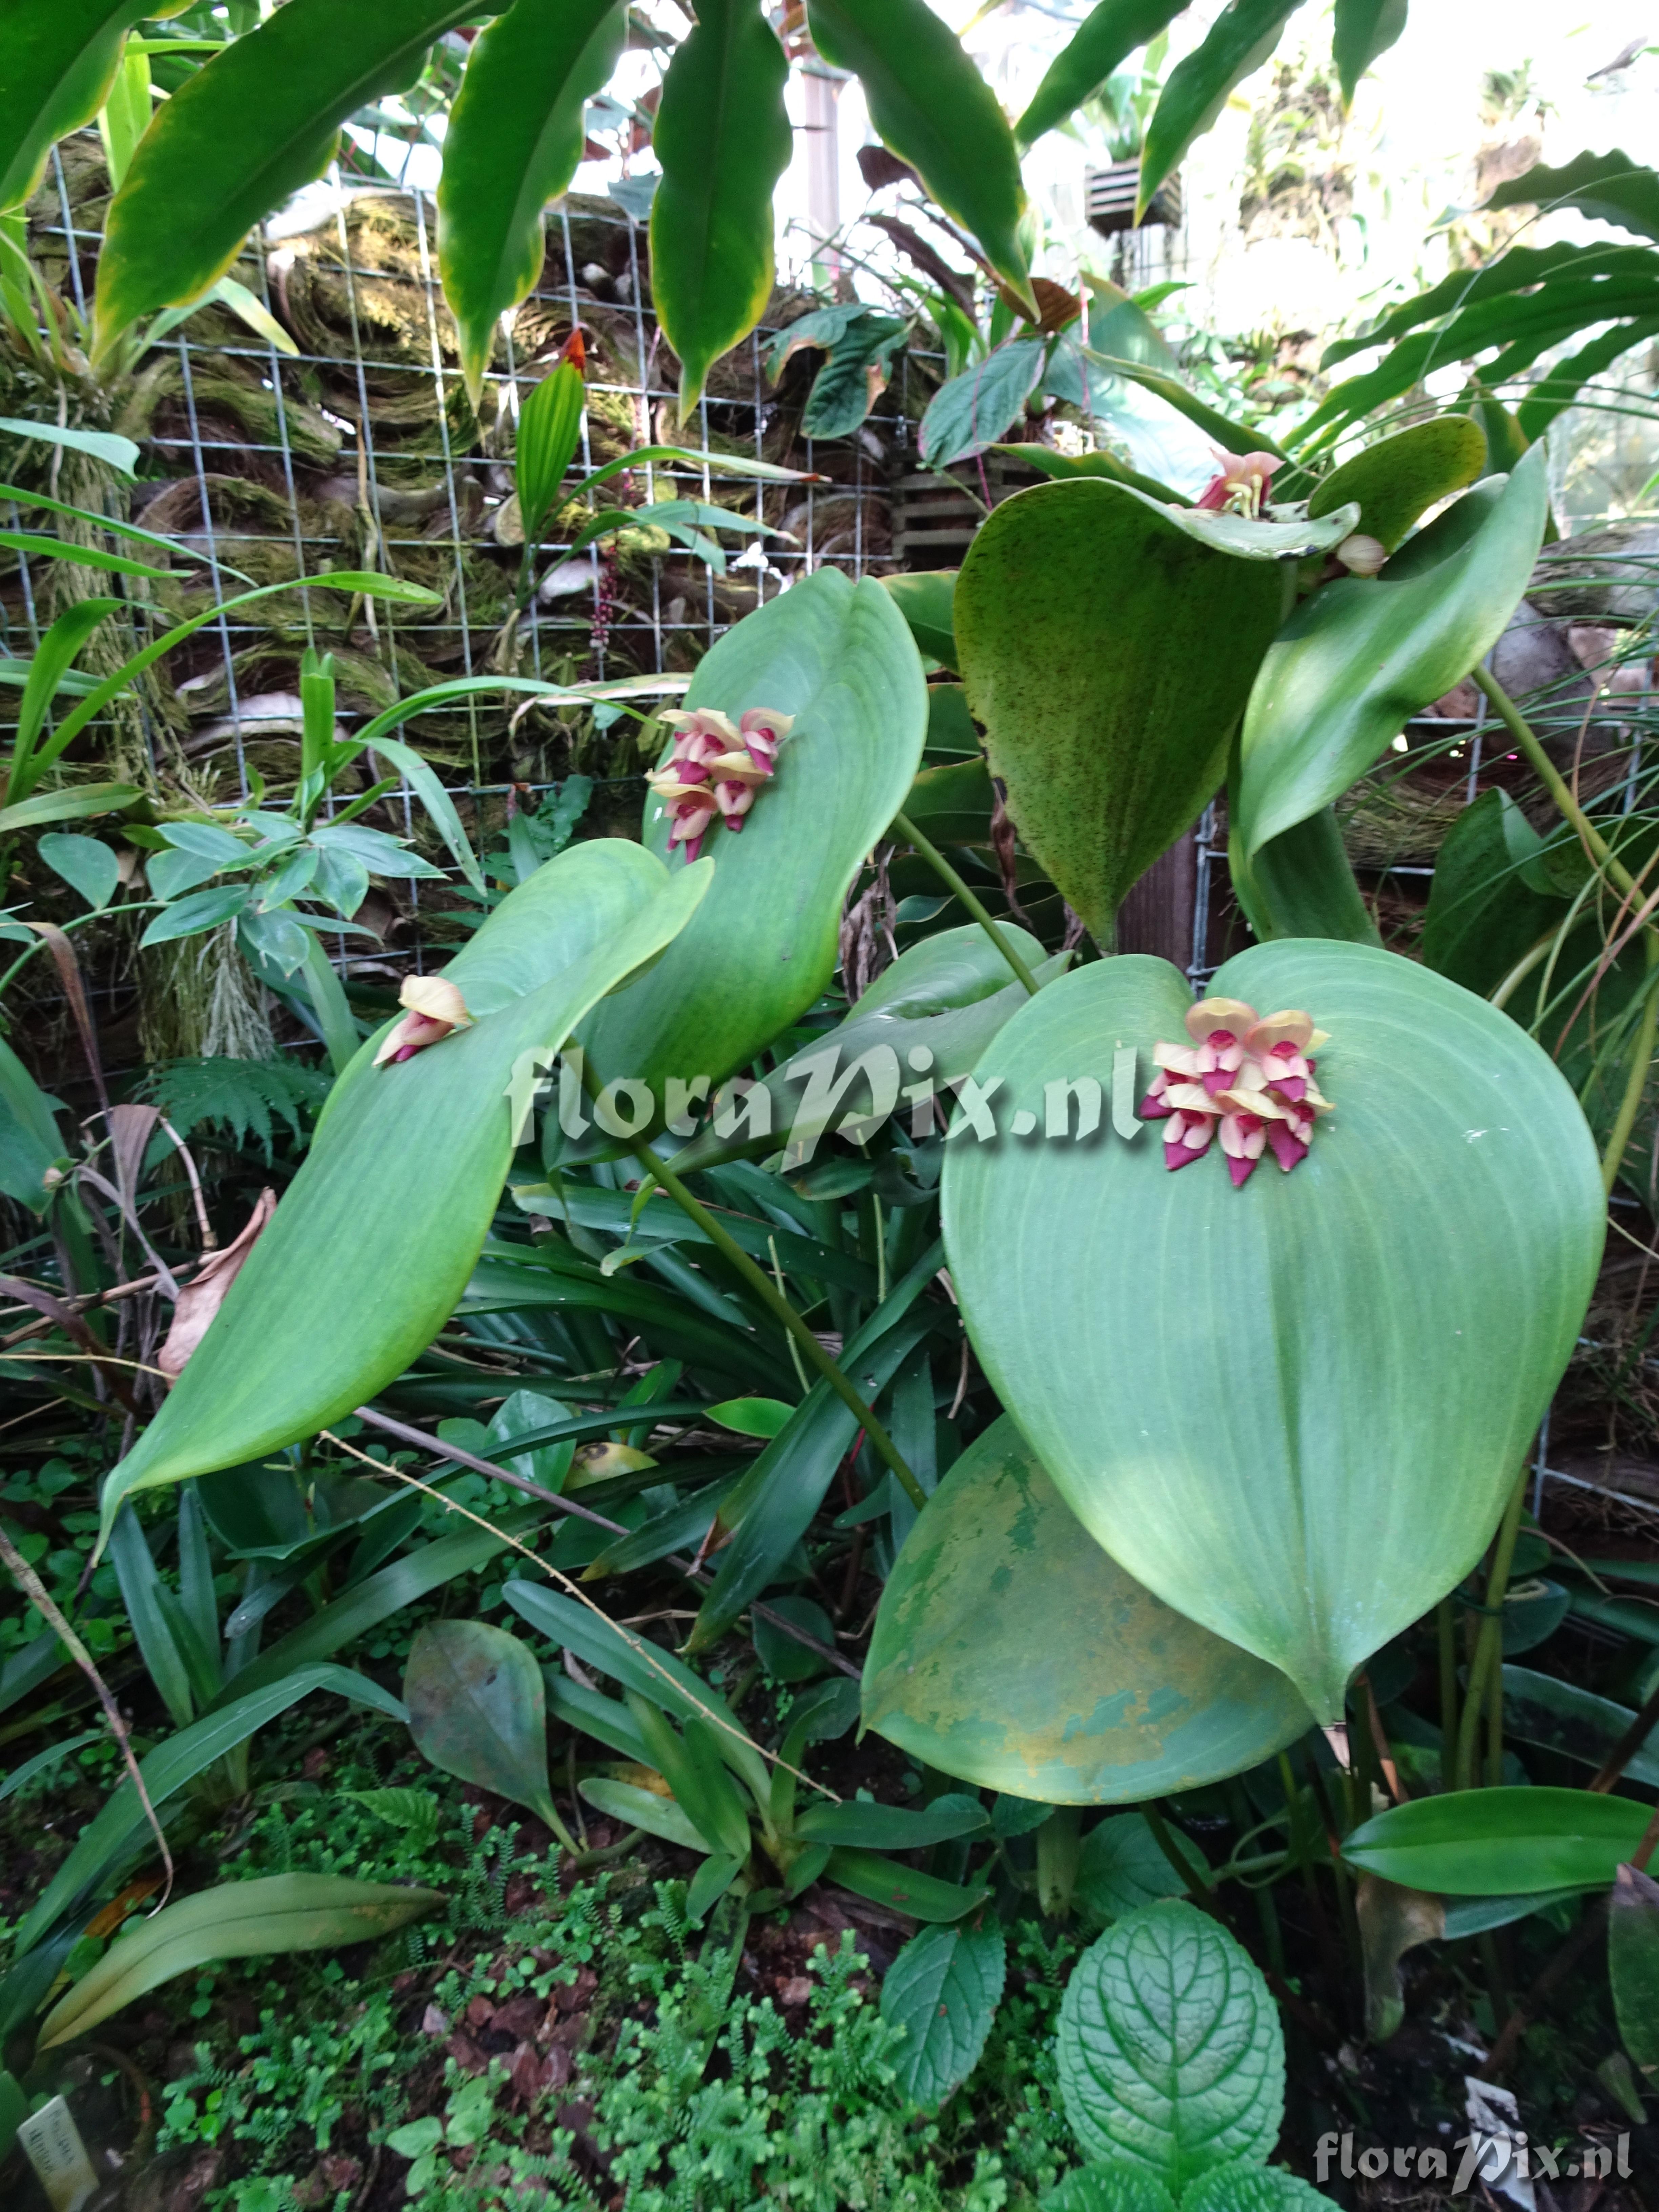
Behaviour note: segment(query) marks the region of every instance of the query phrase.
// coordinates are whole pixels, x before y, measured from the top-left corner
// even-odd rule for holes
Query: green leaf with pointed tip
[[[515,1142],[511,1091],[528,1088],[530,1054],[550,1056],[591,1006],[673,939],[709,885],[706,866],[668,873],[652,854],[616,839],[570,847],[507,896],[446,971],[475,1020],[404,1064],[373,1064],[390,1024],[368,1040],[331,1091],[308,1156],[159,1414],[104,1486],[105,1528],[127,1492],[240,1463],[312,1434],[385,1386],[429,1341],[463,1295],[498,1201]]]
[[[1615,1878],[1609,1921],[1609,1967],[1615,2014],[1626,2052],[1651,2083],[1659,2075],[1659,1883],[1632,1865],[1620,1865]]]
[[[1181,0],[1100,0],[1050,65],[1014,130],[1022,149],[1060,124],[1088,100],[1136,48],[1149,44],[1181,9]]]
[[[869,1899],[924,1922],[957,1922],[984,1903],[988,1893],[984,1886],[964,1887],[902,1866],[874,1851],[849,1848],[833,1849],[825,1869],[824,1879]]]
[[[1507,1664],[1502,1671],[1505,1734],[1560,1753],[1599,1771],[1636,1719],[1635,1711],[1567,1680]],[[1659,1747],[1650,1741],[1631,1756],[1624,1769],[1626,1778],[1641,1787],[1659,1790]]]
[[[1635,1853],[1652,1814],[1650,1806],[1608,1794],[1543,1786],[1507,1785],[1416,1799],[1379,1814],[1349,1833],[1341,1848],[1349,1864],[1406,1887],[1451,1896],[1483,1896],[1610,1883],[1620,1864]]]
[[[445,294],[457,319],[463,372],[476,405],[501,314],[528,296],[541,273],[544,248],[542,209],[565,192],[584,154],[586,101],[608,82],[626,40],[627,11],[618,0],[520,0],[476,36],[451,110],[438,191],[439,258]]]
[[[327,167],[341,125],[370,98],[411,82],[428,46],[442,33],[478,12],[465,0],[356,0],[343,12],[333,0],[289,0],[253,30],[230,43],[163,102],[110,207],[97,270],[97,348],[100,355],[137,317],[155,307],[192,301],[229,270],[252,226]]]
[[[1352,103],[1358,81],[1382,53],[1396,43],[1407,26],[1409,0],[1335,0],[1332,54],[1336,65],[1345,105]]]
[[[1064,481],[1083,477],[1097,477],[1123,483],[1166,504],[1193,505],[1194,501],[1158,480],[1137,472],[1108,451],[1077,455],[1063,454],[1057,450],[1035,445],[997,446],[992,449],[1013,456],[1052,480]]]
[[[1143,1814],[1127,1812],[1098,1822],[1082,1841],[1075,1887],[1076,1898],[1101,1920],[1116,1920],[1160,1900],[1185,1894],[1187,1887],[1169,1861]],[[1200,1879],[1206,1879],[1208,1869],[1201,1850],[1182,1832],[1171,1826],[1167,1831],[1177,1850]]]
[[[672,1798],[637,1785],[602,1778],[582,1780],[577,1787],[581,1798],[601,1812],[626,1825],[701,1853],[708,1853],[710,1845]]]
[[[645,1748],[647,1760],[663,1776],[678,1806],[700,1835],[703,1850],[735,1857],[740,1864],[748,1857],[750,1846],[748,1808],[712,1741],[708,1723],[694,1714],[685,1717],[684,1737],[677,1732],[653,1698],[629,1691],[625,1699]]]
[[[952,605],[957,571],[945,570],[885,576],[880,580],[902,611],[921,652],[935,659],[954,673],[957,668],[957,648],[952,623]]]
[[[1006,436],[1043,371],[1047,347],[1037,340],[1015,339],[997,348],[990,356],[942,385],[929,402],[919,428],[919,449],[925,465],[943,471],[955,462],[977,455]]]
[[[683,422],[696,404],[713,362],[756,327],[770,296],[775,275],[773,190],[792,155],[793,137],[783,100],[788,67],[782,46],[761,12],[746,0],[708,0],[689,38],[677,48],[665,78],[652,141],[663,170],[649,216],[653,297],[664,335],[680,361],[679,416]]]
[[[1197,49],[1178,63],[1170,74],[1146,128],[1139,184],[1137,221],[1143,216],[1159,187],[1178,165],[1193,142],[1213,125],[1234,88],[1271,56],[1285,22],[1300,0],[1230,0]]]
[[[988,1826],[988,1816],[976,1798],[965,1793],[947,1793],[919,1809],[854,1801],[812,1806],[796,1822],[796,1832],[815,1841],[884,1850],[908,1850],[982,1831]]]
[[[563,362],[539,382],[520,409],[515,456],[515,474],[526,539],[534,544],[558,497],[565,474],[580,443],[586,388],[582,373],[573,362]]]
[[[0,809],[0,834],[6,834],[55,821],[82,818],[125,810],[144,795],[137,787],[125,783],[102,782],[82,785],[64,791],[40,793],[15,805]]]
[[[992,1916],[981,1926],[936,1925],[922,1929],[902,1948],[883,1978],[880,2007],[882,2019],[906,2030],[906,2039],[893,2061],[900,2085],[913,2104],[933,2112],[967,2080],[977,2064],[1003,1992],[1006,1975],[1006,1943],[1001,1927]]]
[[[863,1723],[925,1763],[975,1784],[1047,1802],[1121,1802],[1196,1787],[1255,1765],[1297,1738],[1311,1723],[1305,1706],[1285,1676],[1172,1611],[1130,1578],[1080,1528],[1010,1418],[1005,1416],[973,1443],[945,1475],[906,1541],[883,1595],[863,1677]],[[1085,1868],[1103,1851],[1090,1837],[1083,1844]]]
[[[40,2047],[47,2050],[87,2032],[149,1991],[181,1974],[225,1959],[337,1948],[374,1940],[437,1908],[443,1893],[430,1889],[362,1882],[331,1874],[289,1873],[246,1881],[231,1881],[172,1905],[124,1933],[41,2023]]]
[[[952,1143],[943,1176],[943,1227],[952,1276],[981,1364],[1073,1510],[1127,1571],[1183,1613],[1291,1676],[1321,1720],[1340,1719],[1351,1672],[1471,1571],[1490,1537],[1581,1326],[1606,1233],[1595,1144],[1567,1084],[1544,1053],[1504,1014],[1413,963],[1372,947],[1294,940],[1249,948],[1216,973],[1212,990],[1261,1009],[1304,1008],[1331,1040],[1319,1053],[1319,1085],[1334,1105],[1293,1175],[1271,1162],[1235,1189],[1219,1153],[1169,1174],[1154,1124],[1127,1145],[1105,1130],[1091,1144]],[[1079,969],[1049,986],[1007,1024],[975,1068],[1004,1130],[1020,1110],[1043,1118],[1045,1084],[1093,1074],[1105,1085],[1118,1048],[1135,1047],[1145,1078],[1157,1042],[1182,1039],[1190,988],[1172,966],[1128,955]]]
[[[1018,234],[1025,203],[1015,140],[995,95],[953,33],[924,0],[809,0],[809,20],[814,43],[825,60],[860,77],[872,125],[888,148],[917,171],[934,202],[973,234],[997,273],[1034,308],[1027,258]]]
[[[666,1078],[725,1079],[803,1012],[829,985],[836,967],[842,902],[864,860],[901,807],[920,763],[927,726],[927,689],[915,646],[890,594],[872,579],[854,585],[837,568],[823,568],[729,630],[700,663],[684,704],[739,715],[752,707],[794,716],[773,777],[758,792],[739,836],[713,823],[703,848],[715,863],[714,884],[694,920],[657,965],[627,994],[607,1000],[581,1028],[581,1042],[602,1081],[623,1074],[648,1081],[659,1095]],[[653,794],[645,805],[644,839],[653,853],[668,854],[669,817]],[[677,852],[668,864],[676,876],[684,865]]]
[[[1352,526],[1350,511],[1312,525],[1279,525],[1163,505],[1118,483],[1085,479],[1036,486],[1001,503],[978,532],[956,584],[954,622],[970,711],[986,730],[986,751],[1024,843],[1098,940],[1109,945],[1117,907],[1142,872],[1195,820],[1222,781],[1231,734],[1279,623],[1284,594],[1279,562],[1337,543]]]
[[[139,21],[164,11],[143,0],[63,0],[63,3],[11,11],[0,60],[0,211],[21,206],[35,191],[54,142],[93,119],[103,105],[121,64],[126,33]]]
[[[1407,720],[1468,674],[1502,634],[1525,589],[1542,540],[1548,504],[1544,449],[1530,450],[1491,504],[1471,493],[1480,523],[1460,544],[1455,506],[1373,579],[1349,578],[1322,588],[1292,615],[1267,653],[1254,684],[1242,733],[1237,827],[1246,857],[1335,799],[1382,756]],[[1441,560],[1430,558],[1443,541],[1450,548]]]
[[[556,1832],[558,1824],[548,1780],[544,1691],[540,1669],[527,1647],[507,1632],[482,1621],[449,1620],[428,1623],[416,1631],[405,1666],[403,1686],[411,1736],[422,1754],[442,1771],[532,1809]]]
[[[1479,425],[1467,416],[1446,415],[1410,427],[1364,448],[1321,481],[1307,503],[1310,517],[1322,516],[1345,502],[1359,507],[1358,532],[1376,538],[1391,553],[1426,509],[1471,484],[1486,471],[1486,438]]]
[[[90,910],[97,912],[107,906],[120,887],[120,863],[114,850],[97,837],[83,835],[50,834],[40,839],[38,848],[41,859],[78,892]]]
[[[1284,2110],[1285,2045],[1275,2005],[1259,1969],[1219,1922],[1189,1904],[1170,1900],[1127,1916],[1091,1946],[1073,1970],[1061,2008],[1057,2048],[1061,2095],[1073,2133],[1088,2155],[1131,2166],[1160,2179],[1178,2197],[1198,2177],[1233,2160],[1264,2160],[1276,2141]]]
[[[1615,149],[1603,155],[1586,150],[1559,167],[1540,164],[1502,184],[1486,204],[1491,210],[1530,205],[1552,212],[1566,205],[1593,219],[1606,222],[1659,241],[1659,173]]]

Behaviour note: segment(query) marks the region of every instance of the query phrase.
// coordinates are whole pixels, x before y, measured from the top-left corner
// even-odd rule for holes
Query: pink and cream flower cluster
[[[1216,996],[1195,1004],[1184,1018],[1191,1044],[1158,1043],[1153,1055],[1158,1072],[1139,1110],[1142,1119],[1164,1121],[1165,1167],[1176,1170],[1204,1156],[1217,1133],[1233,1185],[1242,1187],[1267,1149],[1287,1174],[1307,1155],[1317,1115],[1332,1110],[1314,1082],[1316,1062],[1306,1055],[1327,1039],[1305,1012],[1289,1009],[1261,1018],[1244,1002]]]
[[[667,805],[672,819],[669,847],[684,844],[688,862],[697,860],[702,838],[717,812],[731,832],[739,833],[757,788],[775,774],[779,748],[794,718],[757,708],[744,713],[735,727],[727,715],[716,710],[670,711],[660,719],[676,730],[672,753],[665,766],[648,779],[650,787]]]

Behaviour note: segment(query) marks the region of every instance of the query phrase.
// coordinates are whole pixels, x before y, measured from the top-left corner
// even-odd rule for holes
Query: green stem
[[[1451,1595],[1446,1596],[1437,1606],[1442,1738],[1442,1786],[1449,1786],[1451,1761],[1458,1732],[1458,1697],[1455,1640],[1455,1611]]]
[[[952,891],[973,919],[986,933],[1025,990],[1035,996],[1041,986],[975,894],[945,856],[901,811],[894,817],[893,828],[915,848]]]
[[[878,1418],[802,1318],[765,1273],[729,1235],[714,1215],[696,1199],[673,1170],[641,1146],[634,1154],[641,1167],[707,1237],[791,1336],[805,1357],[856,1418],[872,1446],[919,1510],[927,1504],[925,1492]]]
[[[1529,1471],[1523,1467],[1512,1492],[1498,1533],[1486,1589],[1486,1606],[1470,1668],[1457,1743],[1455,1771],[1456,1789],[1475,1787],[1476,1746],[1488,1679],[1501,1649],[1501,1608],[1509,1582]]]

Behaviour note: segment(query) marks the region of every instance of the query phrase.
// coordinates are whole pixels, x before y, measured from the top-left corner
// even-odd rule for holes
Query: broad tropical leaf
[[[653,297],[663,333],[680,361],[679,415],[684,422],[697,403],[712,363],[756,327],[770,296],[775,273],[772,192],[793,152],[793,135],[784,105],[787,59],[768,21],[748,0],[705,0],[690,35],[677,50],[667,70],[653,136],[663,174],[652,204],[650,229]]]
[[[529,295],[541,271],[544,256],[543,208],[566,191],[583,154],[586,101],[608,82],[626,40],[627,12],[620,0],[518,0],[476,36],[449,118],[438,193],[440,263],[445,293],[457,318],[463,372],[475,404],[479,398],[500,316]]]
[[[1100,0],[1049,67],[1014,130],[1022,149],[1063,122],[1097,92],[1135,49],[1150,42],[1181,9],[1181,0]]]
[[[659,860],[633,845],[606,839],[568,848],[510,895],[447,969],[473,1022],[403,1064],[374,1064],[383,1032],[368,1041],[331,1093],[306,1161],[159,1415],[104,1486],[105,1528],[127,1492],[239,1463],[313,1433],[387,1383],[431,1338],[462,1296],[499,1198],[532,1080],[528,1055],[551,1056],[589,1006],[673,939],[709,884],[702,866],[669,876]]]
[[[974,235],[994,270],[1035,310],[1026,255],[1018,233],[1024,204],[1017,146],[996,97],[947,25],[923,0],[809,0],[809,21],[817,50],[832,65],[855,73],[862,82],[872,123],[886,146],[918,172],[933,200]]]
[[[1328,805],[1380,758],[1410,717],[1466,676],[1502,634],[1527,586],[1542,539],[1548,507],[1544,451],[1530,450],[1494,499],[1473,491],[1403,548],[1375,579],[1350,578],[1327,586],[1291,616],[1267,653],[1251,693],[1243,730],[1236,828],[1248,860],[1269,841]]]
[[[1409,0],[1335,0],[1333,50],[1345,104],[1351,104],[1359,79],[1382,52],[1397,42],[1407,25]]]
[[[1491,788],[1457,815],[1437,854],[1422,935],[1422,957],[1428,965],[1472,991],[1488,996],[1545,933],[1565,920],[1568,902],[1537,888],[1543,842],[1507,791]]]
[[[1285,2079],[1284,2038],[1273,1998],[1255,1962],[1218,1921],[1188,1903],[1171,1901],[1148,1907],[1121,1920],[1089,1949],[1073,1970],[1062,2006],[1057,2045],[1061,2094],[1073,2133],[1086,2154],[1150,2173],[1177,2196],[1199,2176],[1234,2159],[1265,2160],[1277,2138],[1283,2112]]]
[[[1231,880],[1240,905],[1258,940],[1321,937],[1375,945],[1381,939],[1347,857],[1334,809],[1327,806],[1267,842],[1254,856],[1247,857],[1237,826],[1237,756],[1230,782],[1229,863]]]
[[[906,1541],[883,1595],[863,1678],[863,1722],[924,1763],[977,1785],[1048,1803],[1124,1802],[1192,1788],[1252,1766],[1297,1739],[1311,1723],[1306,1707],[1285,1677],[1168,1607],[1128,1577],[1083,1530],[1006,1415],[969,1446],[941,1480]],[[1115,1911],[1146,1900],[1119,1886],[1110,1891]]]
[[[1235,87],[1270,57],[1285,21],[1300,0],[1230,0],[1199,47],[1172,69],[1147,126],[1141,161],[1136,219],[1144,214],[1160,185],[1175,169],[1194,139],[1210,128]]]
[[[952,604],[959,658],[972,714],[986,728],[986,751],[1024,842],[1098,940],[1110,945],[1118,904],[1138,878],[1196,818],[1223,779],[1231,734],[1281,618],[1282,562],[1331,547],[1353,527],[1352,507],[1309,525],[1279,525],[1163,505],[1122,484],[1093,478],[1040,485],[1001,503],[977,533],[958,578]]]
[[[376,1939],[435,1909],[443,1893],[430,1889],[360,1882],[339,1875],[289,1873],[220,1885],[171,1905],[125,1932],[50,2013],[41,2027],[40,2048],[49,2049],[87,2032],[160,1984],[216,1960],[285,1952],[333,1948]]]
[[[179,12],[178,6],[148,4],[148,0],[62,0],[62,4],[10,9],[0,56],[0,211],[22,206],[39,183],[53,142],[90,121],[102,106],[120,67],[126,33],[139,21]]]
[[[334,0],[288,0],[254,30],[234,40],[172,94],[140,143],[124,184],[110,206],[98,269],[96,306],[97,346],[100,355],[137,317],[155,307],[192,301],[230,269],[250,228],[301,186],[318,177],[331,160],[341,124],[374,95],[409,83],[434,39],[479,11],[464,0],[356,0],[343,12]]]
[[[903,802],[920,762],[927,726],[927,687],[915,645],[890,593],[872,579],[853,585],[839,569],[824,567],[727,632],[700,663],[684,703],[738,716],[751,707],[793,716],[773,779],[759,792],[738,836],[715,822],[704,842],[716,865],[714,885],[691,926],[631,992],[606,1001],[580,1030],[581,1042],[602,1081],[629,1075],[660,1088],[670,1076],[721,1082],[801,1014],[828,986],[836,968],[842,904],[860,865]],[[647,798],[643,833],[649,850],[667,854],[670,824],[665,805]],[[668,863],[676,876],[684,865],[677,854]]]
[[[1097,1823],[1082,1839],[1075,1883],[1077,1900],[1103,1922],[1118,1920],[1152,1904],[1185,1894],[1188,1886],[1163,1850],[1142,1813],[1132,1812],[1112,1815]],[[1201,1852],[1183,1831],[1171,1827],[1166,1831],[1178,1854],[1189,1863],[1196,1877],[1206,1877],[1208,1868]]]
[[[1551,1787],[1507,1785],[1418,1798],[1376,1815],[1350,1833],[1342,1845],[1343,1856],[1355,1868],[1413,1888],[1453,1896],[1513,1893],[1609,1883],[1641,1841],[1653,1810],[1644,1803],[1608,1794]]]
[[[1027,339],[1007,343],[940,386],[928,404],[917,434],[921,458],[928,467],[942,471],[955,462],[981,453],[1006,436],[1043,371],[1047,349],[1041,341]]]
[[[1212,990],[1262,1009],[1305,1008],[1331,1040],[1319,1053],[1319,1085],[1335,1105],[1293,1175],[1272,1163],[1235,1189],[1218,1154],[1170,1174],[1154,1125],[1128,1144],[1102,1131],[1089,1143],[952,1142],[943,1179],[945,1247],[967,1325],[987,1373],[1073,1510],[1127,1571],[1171,1606],[1290,1675],[1322,1721],[1340,1718],[1351,1672],[1471,1570],[1486,1543],[1580,1328],[1606,1231],[1595,1146],[1567,1085],[1545,1054],[1501,1013],[1414,964],[1372,947],[1293,940],[1250,948],[1218,970]],[[1084,968],[1047,988],[1003,1028],[975,1072],[981,1088],[994,1080],[1000,1127],[1042,1126],[1047,1085],[1093,1077],[1108,1087],[1118,1048],[1135,1048],[1145,1085],[1154,1045],[1186,1037],[1187,980],[1164,963],[1130,956]]]
[[[1601,155],[1586,150],[1559,168],[1540,164],[1501,184],[1486,204],[1492,210],[1530,205],[1552,212],[1564,206],[1573,207],[1589,218],[1613,223],[1659,242],[1659,173],[1616,149]]]

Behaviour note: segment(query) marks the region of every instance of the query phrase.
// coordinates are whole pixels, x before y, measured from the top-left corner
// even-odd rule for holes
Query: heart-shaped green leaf
[[[564,192],[583,156],[585,102],[607,82],[625,41],[628,17],[617,0],[531,0],[511,7],[476,36],[449,118],[438,191],[440,262],[444,289],[460,331],[462,367],[476,405],[501,314],[529,295],[541,271],[544,258],[543,208]]]
[[[1264,2160],[1276,2140],[1284,2109],[1285,2045],[1274,2002],[1257,1966],[1217,1920],[1188,1904],[1168,1901],[1127,1917],[1092,1945],[1074,1969],[1062,2004],[1057,2046],[1061,2094],[1073,2132],[1086,2154],[1150,2172],[1179,2197],[1188,2183],[1212,2168],[1237,2159]]]
[[[1127,1144],[1103,1127],[1089,1142],[954,1139],[948,1144],[942,1220],[953,1278],[981,1362],[1070,1507],[1122,1566],[1170,1605],[1291,1676],[1321,1719],[1340,1720],[1350,1673],[1471,1570],[1490,1537],[1580,1327],[1606,1233],[1599,1164],[1583,1118],[1558,1070],[1507,1017],[1413,963],[1370,947],[1294,940],[1249,949],[1216,974],[1213,992],[1268,1011],[1303,1007],[1328,1036],[1317,1079],[1335,1106],[1293,1175],[1271,1161],[1236,1190],[1218,1152],[1170,1174],[1154,1126]],[[1003,1028],[975,1072],[1005,1131],[1044,1127],[1046,1085],[1092,1077],[1109,1089],[1116,1052],[1136,1049],[1144,1087],[1156,1043],[1185,1040],[1186,980],[1164,963],[1132,956],[1093,964],[1048,987]]]
[[[1246,856],[1332,802],[1380,758],[1408,719],[1466,676],[1502,634],[1526,587],[1549,514],[1544,451],[1539,447],[1525,455],[1495,499],[1471,493],[1403,549],[1375,579],[1350,578],[1323,587],[1291,617],[1261,665],[1244,719],[1236,823]]]
[[[714,884],[693,921],[662,959],[627,993],[606,1001],[584,1026],[580,1039],[600,1079],[642,1079],[659,1092],[665,1078],[725,1079],[798,1017],[825,989],[835,970],[842,903],[861,862],[902,804],[920,762],[927,726],[927,688],[913,639],[890,593],[871,579],[854,586],[837,568],[823,568],[726,633],[699,665],[684,705],[721,711],[735,720],[752,707],[794,717],[774,776],[757,793],[739,836],[714,823],[704,845],[715,864]],[[651,851],[668,854],[669,817],[654,796],[647,803],[643,836]]]
[[[602,840],[568,848],[509,896],[447,970],[474,1021],[403,1064],[374,1065],[381,1034],[368,1041],[331,1094],[309,1155],[157,1417],[104,1486],[105,1530],[126,1492],[240,1463],[313,1433],[382,1388],[428,1342],[460,1298],[488,1230],[514,1147],[513,1090],[528,1084],[527,1054],[551,1054],[592,1005],[673,939],[708,887],[712,871],[702,866],[669,874],[654,857],[623,841]]]
[[[864,1675],[864,1723],[927,1763],[971,1783],[1049,1803],[1121,1802],[1198,1786],[1255,1764],[1292,1741],[1311,1724],[1308,1710],[1284,1675],[1196,1626],[1133,1581],[1081,1528],[1012,1420],[1005,1416],[973,1443],[946,1474],[911,1531],[884,1592]],[[1085,1865],[1100,1854],[1099,1829],[1083,1845]],[[1115,1911],[1146,1901],[1117,1887]]]
[[[1414,425],[1364,448],[1321,481],[1307,503],[1310,516],[1322,516],[1348,502],[1360,509],[1358,529],[1393,551],[1413,524],[1430,507],[1472,483],[1483,471],[1487,442],[1480,425],[1466,416],[1445,415]]]
[[[558,1825],[548,1781],[544,1691],[540,1670],[527,1647],[507,1632],[483,1621],[450,1620],[428,1624],[416,1632],[405,1667],[403,1686],[411,1736],[422,1754],[442,1771],[530,1808],[556,1830]]]
[[[1610,1883],[1620,1863],[1635,1853],[1651,1816],[1651,1807],[1615,1796],[1552,1787],[1509,1785],[1414,1799],[1376,1815],[1349,1834],[1342,1855],[1354,1867],[1408,1887],[1453,1896],[1514,1893]]]
[[[1279,525],[1161,504],[1119,483],[1086,478],[1037,486],[1000,504],[975,537],[953,594],[955,632],[970,710],[986,731],[986,750],[1024,842],[1098,940],[1109,945],[1117,906],[1137,878],[1193,822],[1221,782],[1231,733],[1280,619],[1284,589],[1279,562],[1329,547],[1353,527],[1352,509],[1310,525]]]

